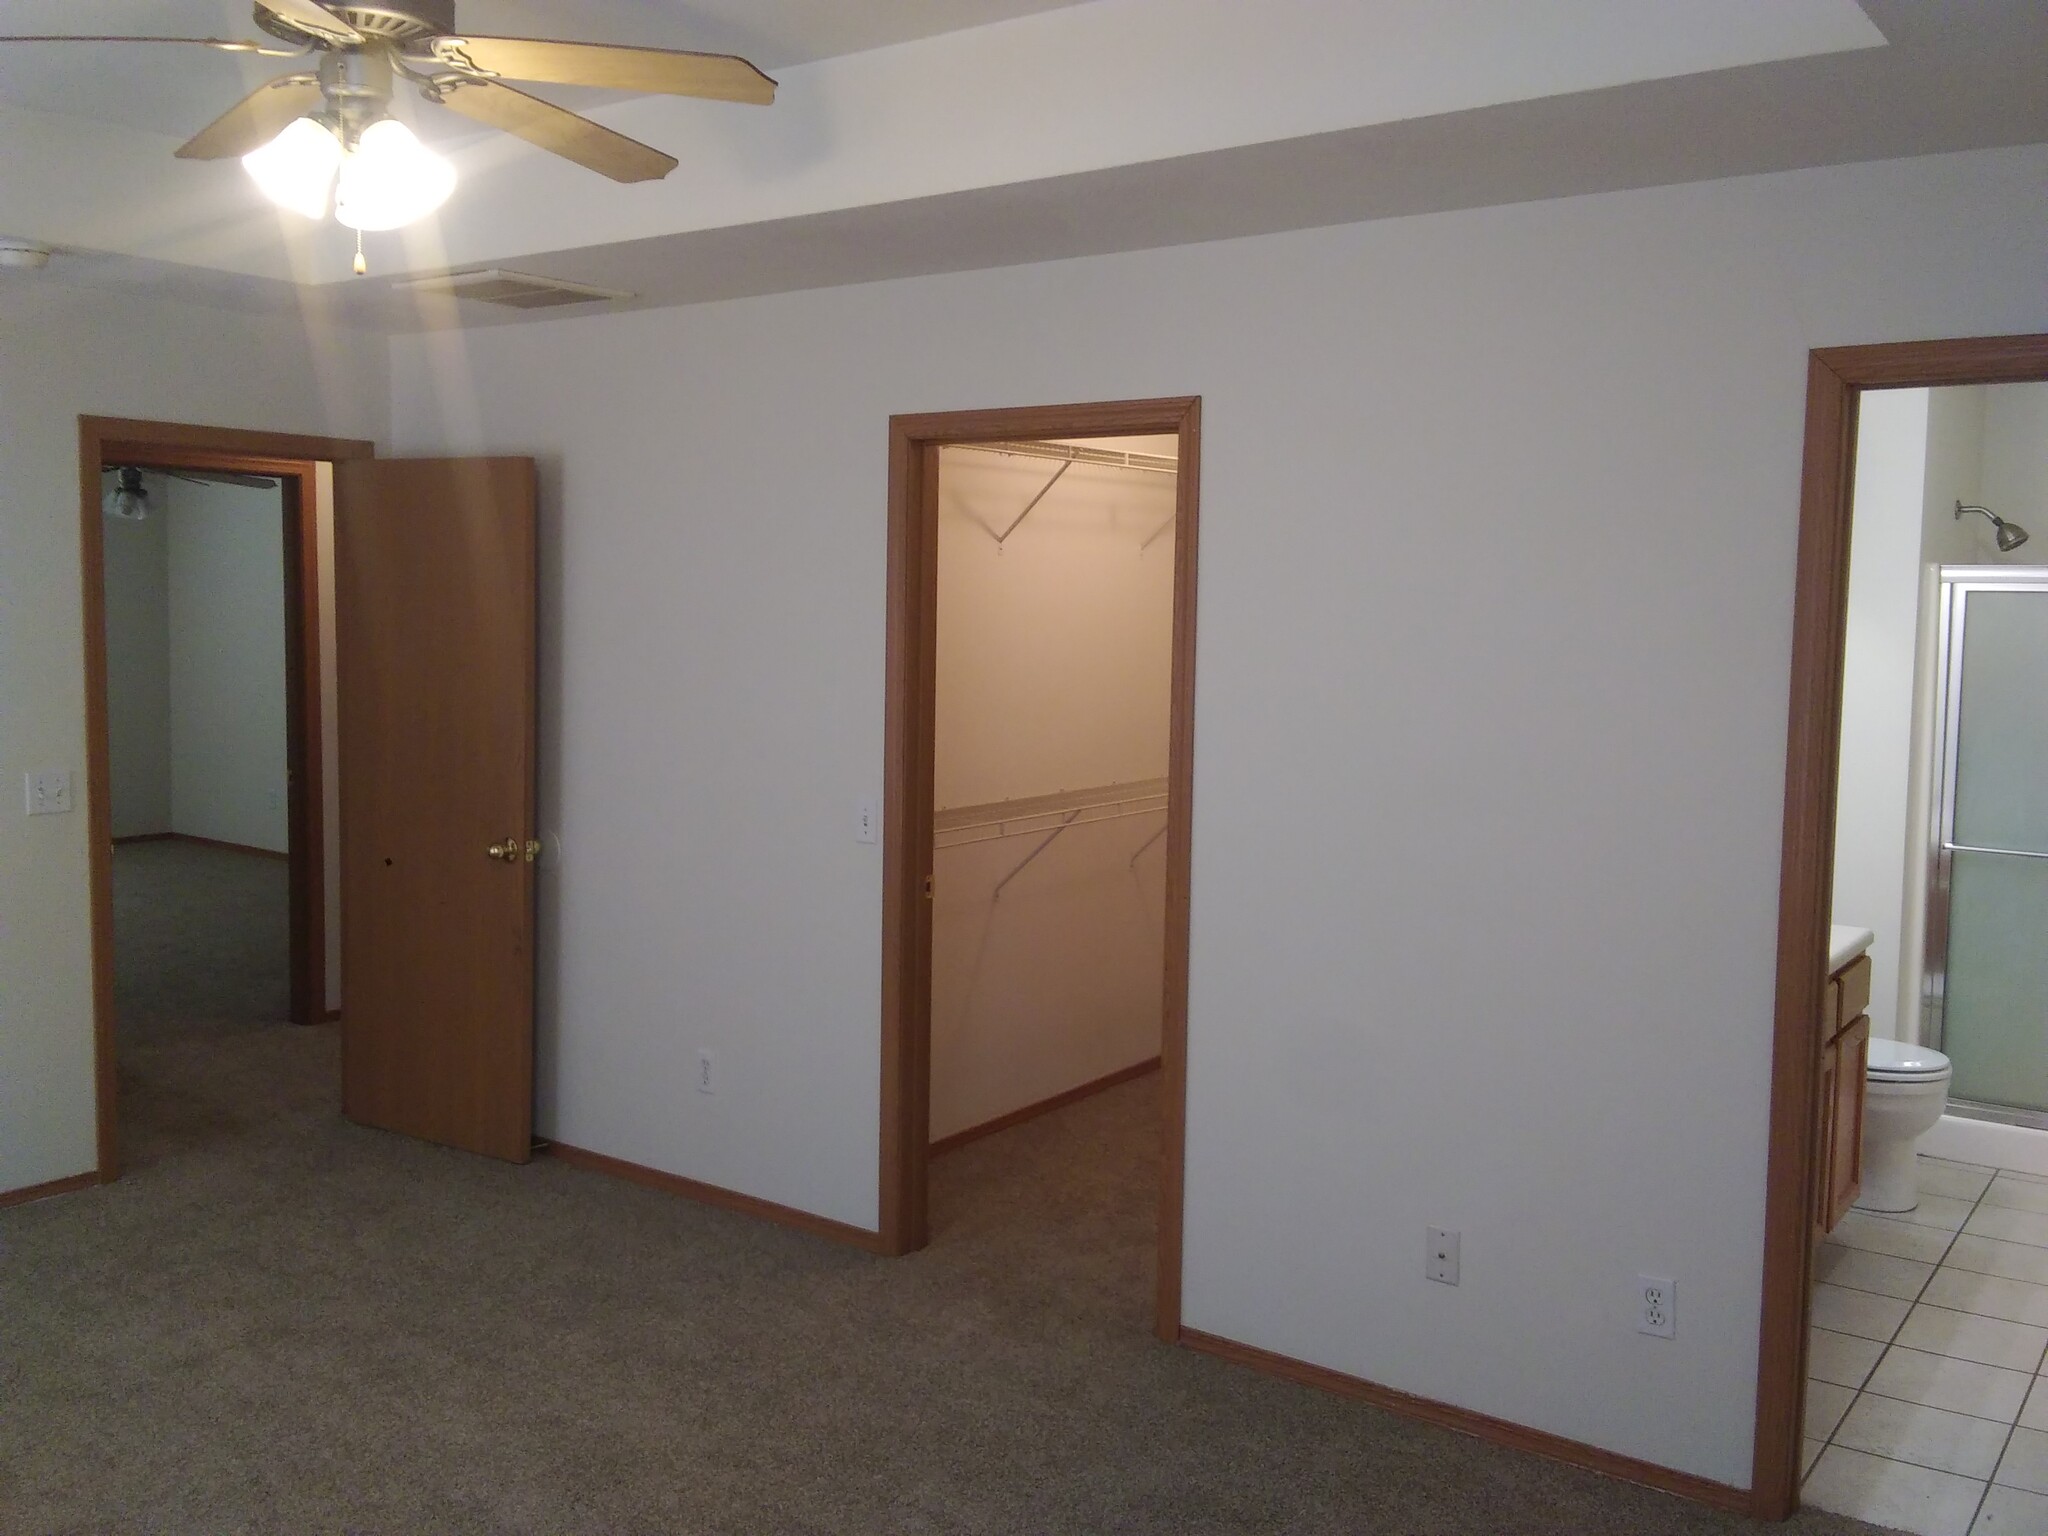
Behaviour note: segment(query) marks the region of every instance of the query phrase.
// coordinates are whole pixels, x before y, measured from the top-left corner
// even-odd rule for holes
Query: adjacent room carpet
[[[209,1037],[285,1022],[289,1017],[288,865],[285,859],[175,839],[116,844],[113,853],[115,991],[119,1038],[125,1044]]]
[[[194,1026],[123,1048],[125,1177],[111,1186],[0,1212],[0,1529],[10,1532],[1360,1533],[1850,1533],[1872,1528],[1815,1512],[1773,1529],[1418,1424],[1154,1341],[1149,1330],[1158,1079],[1146,1078],[955,1152],[935,1163],[932,1247],[889,1261],[543,1159],[515,1168],[352,1126],[338,1116],[337,1039],[332,1028]]]

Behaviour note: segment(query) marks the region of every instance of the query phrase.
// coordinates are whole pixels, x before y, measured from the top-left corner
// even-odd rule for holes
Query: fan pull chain
[[[357,247],[353,264],[354,275],[361,276],[366,275],[368,271],[368,266],[363,249],[363,237],[361,229],[357,230]]]

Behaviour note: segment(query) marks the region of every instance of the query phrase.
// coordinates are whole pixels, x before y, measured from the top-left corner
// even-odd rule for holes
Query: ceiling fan
[[[104,509],[112,516],[134,521],[145,520],[152,505],[142,467],[131,465],[105,465],[101,473],[115,476],[115,482],[103,498]],[[277,478],[231,471],[201,470],[173,468],[153,471],[165,476],[198,485],[222,485],[259,489],[275,489],[280,483]]]
[[[506,83],[508,79],[768,105],[774,98],[776,83],[747,61],[734,56],[555,40],[475,36],[457,31],[454,0],[385,0],[381,3],[253,0],[253,22],[286,47],[212,38],[110,37],[0,37],[0,42],[165,43],[308,61],[311,67],[273,78],[177,149],[178,158],[200,160],[240,157],[271,199],[316,218],[324,215],[332,185],[336,217],[359,230],[397,227],[438,207],[453,187],[453,171],[388,114],[399,81],[415,85],[423,97],[622,183],[661,179],[678,164],[675,158]]]

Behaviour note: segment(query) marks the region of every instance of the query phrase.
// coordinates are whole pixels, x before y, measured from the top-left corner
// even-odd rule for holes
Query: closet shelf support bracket
[[[1073,461],[1064,461],[1041,489],[1031,500],[1017,517],[995,540],[1000,552],[1007,540],[1044,499],[1072,466]]]
[[[1076,808],[1060,825],[1056,827],[996,885],[991,900],[998,900],[1006,886],[1045,851],[1070,827],[1081,814],[1081,810]]]
[[[1163,825],[1144,841],[1131,856],[1128,862],[1128,867],[1134,870],[1140,857],[1165,836],[1168,829],[1167,825]]]

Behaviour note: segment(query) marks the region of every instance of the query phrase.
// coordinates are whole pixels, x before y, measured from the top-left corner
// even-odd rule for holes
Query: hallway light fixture
[[[150,501],[140,467],[122,466],[111,469],[116,479],[114,485],[107,490],[103,498],[103,509],[108,515],[128,521],[142,521],[148,516]]]

